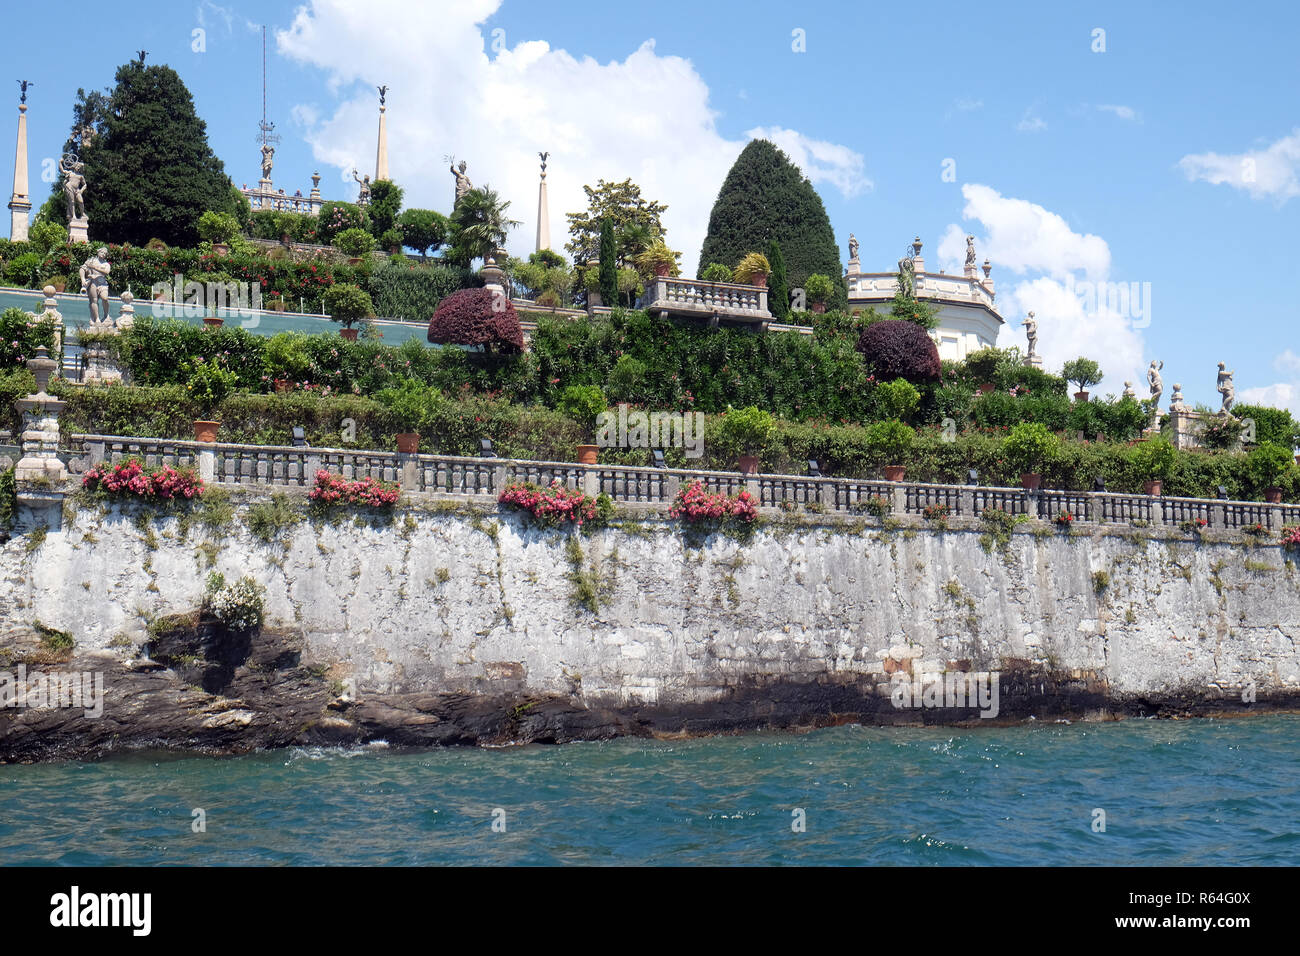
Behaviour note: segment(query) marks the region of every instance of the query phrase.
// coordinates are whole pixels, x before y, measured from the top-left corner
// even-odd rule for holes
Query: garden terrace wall
[[[1272,534],[1300,521],[1300,505],[1108,493],[1043,490],[1031,493],[1024,489],[784,475],[743,475],[731,472],[489,458],[460,457],[346,449],[187,442],[83,434],[69,436],[69,468],[75,475],[102,461],[115,462],[138,456],[149,466],[196,467],[205,479],[227,485],[260,488],[311,487],[317,469],[326,468],[351,479],[369,476],[382,481],[399,482],[409,493],[481,498],[498,496],[507,484],[518,481],[546,485],[556,480],[568,487],[610,496],[616,503],[666,511],[680,489],[698,480],[708,492],[732,495],[748,490],[764,509],[780,509],[784,501],[811,511],[847,515],[862,515],[872,497],[884,498],[894,515],[923,515],[928,507],[944,506],[954,518],[977,518],[988,508],[1050,521],[1064,510],[1082,522],[1131,525],[1135,522],[1178,528],[1186,522],[1206,520],[1208,530],[1236,530],[1259,523]]]

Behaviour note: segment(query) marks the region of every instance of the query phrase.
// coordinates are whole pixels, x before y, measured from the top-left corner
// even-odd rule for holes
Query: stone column
[[[12,197],[8,205],[11,212],[11,240],[16,241],[27,241],[29,233],[29,220],[32,207],[29,192],[26,114],[27,106],[23,102],[19,107],[19,114]]]
[[[540,175],[536,240],[536,251],[540,252],[545,249],[550,249],[549,230],[549,213],[547,192],[546,173],[544,168]]]
[[[389,173],[388,154],[386,136],[386,106],[381,103],[379,110],[379,117],[377,147],[375,180],[389,180]]]

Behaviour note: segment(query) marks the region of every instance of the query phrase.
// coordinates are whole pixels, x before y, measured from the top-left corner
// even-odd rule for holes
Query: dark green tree
[[[193,246],[198,240],[196,221],[208,209],[238,216],[241,212],[231,192],[232,184],[208,143],[205,123],[196,114],[192,97],[177,73],[164,65],[146,66],[134,61],[117,69],[114,88],[105,94],[79,91],[74,110],[73,131],[64,151],[76,153],[84,164],[87,187],[85,196],[92,240],[144,245],[150,238],[159,238],[171,245]]]
[[[458,200],[449,220],[451,245],[444,257],[455,264],[468,267],[474,259],[486,259],[505,243],[509,230],[519,225],[519,221],[508,218],[509,201],[504,200],[489,186],[470,190]]]
[[[588,209],[581,213],[566,213],[571,240],[564,246],[576,264],[585,265],[598,256],[601,226],[605,218],[612,220],[616,233],[624,238],[626,248],[620,254],[620,262],[664,235],[661,217],[668,207],[642,198],[639,186],[628,179],[618,183],[609,183],[601,179],[596,187],[584,186],[588,201]]]
[[[842,279],[843,271],[834,234],[820,196],[785,154],[768,140],[753,140],[744,148],[725,178],[713,207],[699,262],[701,270],[707,263],[718,262],[734,267],[746,253],[763,251],[774,238],[781,243],[789,286],[802,287],[810,274],[819,273],[833,278],[833,294],[825,301],[828,309],[846,309],[847,295]]]
[[[599,281],[601,298],[604,305],[612,306],[618,303],[617,252],[613,220],[607,217],[601,221],[599,247]]]
[[[449,225],[447,218],[437,211],[415,208],[403,210],[397,221],[404,245],[419,252],[422,258],[426,258],[429,251],[435,251],[447,240]]]
[[[785,263],[779,242],[775,238],[770,241],[767,254],[771,270],[768,279],[768,302],[769,310],[776,319],[785,320],[789,314],[789,290]]]
[[[370,203],[368,209],[371,233],[377,240],[395,226],[401,209],[404,194],[402,188],[390,180],[376,180],[371,185]]]

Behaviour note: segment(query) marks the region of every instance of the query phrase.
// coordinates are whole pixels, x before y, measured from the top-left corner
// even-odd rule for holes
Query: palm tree
[[[644,223],[633,221],[625,224],[617,230],[616,239],[618,261],[620,265],[625,265],[631,262],[638,255],[643,252],[653,243],[656,238],[654,231]]]
[[[504,245],[509,230],[519,225],[519,221],[510,219],[505,215],[511,202],[501,200],[495,191],[487,186],[469,190],[457,203],[450,217],[453,236],[452,245],[452,257],[467,266],[474,259],[485,259]]]

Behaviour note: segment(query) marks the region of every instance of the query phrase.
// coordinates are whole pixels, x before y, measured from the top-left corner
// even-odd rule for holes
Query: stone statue
[[[1235,386],[1233,380],[1234,372],[1226,370],[1225,362],[1218,362],[1217,391],[1222,395],[1222,406],[1219,414],[1230,415],[1231,409],[1235,401]]]
[[[354,168],[352,172],[354,180],[360,185],[360,191],[358,201],[358,205],[365,205],[369,203],[371,191],[370,182],[370,177],[367,173],[362,179],[358,175],[358,171]]]
[[[30,86],[35,84],[30,81],[24,80],[16,81],[20,84],[21,90],[20,103],[25,105],[27,97],[27,91]]]
[[[1123,398],[1131,398],[1136,399],[1136,394],[1132,382],[1126,380],[1124,383],[1124,389],[1122,395]]]
[[[976,252],[974,244],[974,238],[971,234],[966,237],[967,248],[966,246],[966,256],[964,265],[966,270],[973,271],[976,266]]]
[[[1035,312],[1029,311],[1023,324],[1028,342],[1026,359],[1030,359],[1036,356],[1036,350],[1038,339],[1037,324],[1034,318]]]
[[[457,166],[453,165],[450,170],[456,180],[455,191],[455,196],[457,203],[473,188],[472,184],[466,173],[467,163],[463,159]]]
[[[851,232],[848,245],[850,256],[849,255],[850,260],[858,260],[859,256],[859,243],[854,234]]]
[[[88,297],[92,323],[112,322],[108,307],[109,290],[108,285],[108,277],[111,271],[111,266],[107,259],[107,248],[100,247],[93,258],[87,260],[79,269],[79,274],[83,288]],[[101,319],[100,308],[101,304],[103,310]]]
[[[899,275],[899,291],[906,296],[914,296],[915,284],[915,264],[913,259],[905,256],[898,261]]]
[[[1160,412],[1159,403],[1163,390],[1163,381],[1160,373],[1163,368],[1163,361],[1151,360],[1147,375],[1150,390],[1152,409],[1151,429],[1158,428]]]
[[[86,217],[84,199],[86,180],[84,176],[84,164],[74,157],[64,154],[60,160],[59,169],[65,178],[63,186],[67,207],[67,217],[70,221],[84,221]]]
[[[263,180],[270,180],[275,150],[273,146],[268,143],[264,143],[261,147],[261,167]]]

